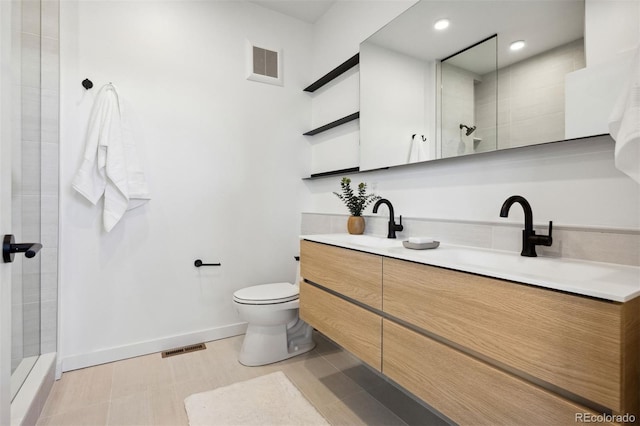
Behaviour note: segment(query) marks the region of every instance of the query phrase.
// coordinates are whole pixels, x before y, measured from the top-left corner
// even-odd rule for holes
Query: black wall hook
[[[83,80],[81,84],[87,90],[91,89],[93,86],[93,82],[87,78]]]

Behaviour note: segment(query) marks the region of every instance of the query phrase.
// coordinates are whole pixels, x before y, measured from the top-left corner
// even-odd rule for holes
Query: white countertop
[[[626,302],[640,295],[640,267],[562,258],[536,257],[523,257],[517,253],[488,249],[442,244],[437,249],[423,250],[413,250],[404,248],[400,239],[396,240],[364,235],[336,234],[320,234],[318,235],[302,235],[301,239],[332,245],[404,260],[528,284],[551,289],[618,302]]]

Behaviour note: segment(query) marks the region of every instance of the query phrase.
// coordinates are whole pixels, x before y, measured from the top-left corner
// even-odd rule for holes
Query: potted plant
[[[365,223],[362,214],[363,210],[371,203],[382,198],[372,193],[370,194],[366,194],[366,183],[361,182],[358,186],[357,193],[356,195],[350,185],[351,183],[351,178],[343,177],[340,183],[342,194],[335,192],[334,193],[338,198],[344,202],[351,215],[348,220],[347,227],[349,234],[363,234],[365,227]]]

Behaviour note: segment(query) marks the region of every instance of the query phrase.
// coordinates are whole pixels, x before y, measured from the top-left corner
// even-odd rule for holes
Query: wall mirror
[[[360,170],[367,170],[450,157],[564,140],[565,75],[584,67],[584,0],[549,1],[543,0],[432,1],[421,0],[362,43],[360,49]],[[434,24],[445,18],[449,24],[447,28],[436,29]],[[512,42],[524,41],[521,49],[511,49]],[[460,84],[464,80],[467,87],[463,96]],[[492,64],[493,70],[486,69],[487,64]]]

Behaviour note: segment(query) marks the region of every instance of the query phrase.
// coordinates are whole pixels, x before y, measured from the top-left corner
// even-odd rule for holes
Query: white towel
[[[640,46],[637,47],[626,86],[620,96],[609,119],[609,126],[610,134],[616,142],[615,151],[615,164],[616,168],[623,172],[640,184]]]
[[[411,143],[408,163],[411,163],[425,161],[428,159],[424,149],[424,145],[426,144],[426,140],[423,135],[413,134]]]
[[[123,104],[115,86],[110,83],[102,87],[99,92],[92,110],[87,134],[85,152],[83,162],[72,183],[72,187],[94,204],[104,195],[103,225],[108,233],[119,221],[125,212],[141,205],[149,200],[150,196],[144,174],[139,164],[136,148],[126,122],[123,111]]]

